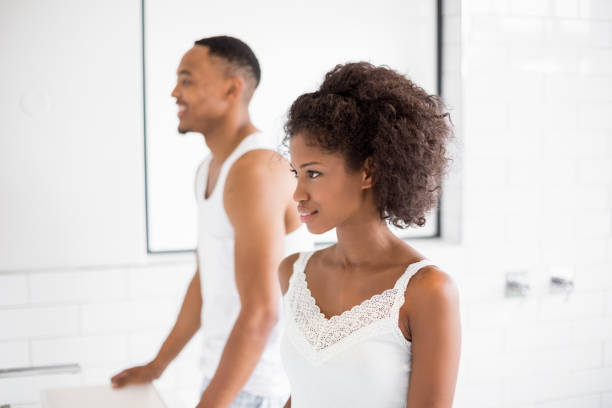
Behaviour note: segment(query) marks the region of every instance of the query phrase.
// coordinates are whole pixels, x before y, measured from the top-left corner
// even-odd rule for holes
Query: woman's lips
[[[306,223],[312,219],[318,212],[317,210],[311,211],[299,210],[300,221],[304,223]]]

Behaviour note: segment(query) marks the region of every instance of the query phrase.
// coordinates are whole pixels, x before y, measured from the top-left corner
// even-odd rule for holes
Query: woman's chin
[[[315,225],[312,225],[308,223],[306,225],[309,232],[316,235],[320,235],[325,233],[333,229],[335,227],[323,227]]]

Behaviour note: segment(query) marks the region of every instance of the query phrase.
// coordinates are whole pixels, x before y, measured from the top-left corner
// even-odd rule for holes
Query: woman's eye
[[[297,171],[294,169],[290,169],[290,171],[296,179],[298,176]]]
[[[313,170],[309,170],[308,172],[309,178],[311,178],[313,179],[318,177],[322,174],[320,172]]]
[[[182,80],[181,83],[181,85],[186,86],[191,84],[191,81],[187,80]]]

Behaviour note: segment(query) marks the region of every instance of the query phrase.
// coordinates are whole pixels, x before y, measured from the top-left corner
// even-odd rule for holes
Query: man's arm
[[[235,280],[241,303],[241,310],[226,343],[218,368],[209,385],[203,394],[198,408],[228,407],[244,386],[258,363],[267,343],[269,335],[277,322],[280,294],[277,269],[283,255],[283,242],[285,234],[284,214],[292,192],[292,180],[287,162],[271,151],[256,150],[248,153],[236,162],[228,175],[224,195],[224,206],[234,229],[235,243]]]
[[[407,408],[451,408],[453,399],[459,363],[461,337],[458,290],[450,277],[436,268],[424,268],[410,280],[406,294],[410,331],[412,338],[412,365],[407,403]]]
[[[134,367],[124,370],[111,378],[111,383],[114,388],[120,388],[126,385],[135,384],[147,383],[159,378],[168,365],[180,352],[197,331],[200,326],[202,300],[200,286],[199,270],[197,269],[191,281],[186,292],[176,323],[160,349],[156,357],[146,365]]]

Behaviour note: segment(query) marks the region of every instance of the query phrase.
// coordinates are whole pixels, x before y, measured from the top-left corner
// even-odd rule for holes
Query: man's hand
[[[129,385],[149,383],[160,377],[163,372],[164,371],[153,362],[142,366],[133,367],[122,371],[111,378],[111,383],[113,388],[121,388],[127,385]]]
[[[111,378],[111,383],[113,388],[120,388],[126,385],[133,384],[140,384],[149,383],[161,376],[167,366],[180,352],[188,341],[190,340],[200,327],[200,313],[202,305],[200,286],[199,269],[197,269],[188,287],[178,318],[172,330],[164,342],[156,357],[149,363],[145,365],[130,368],[122,371]]]

